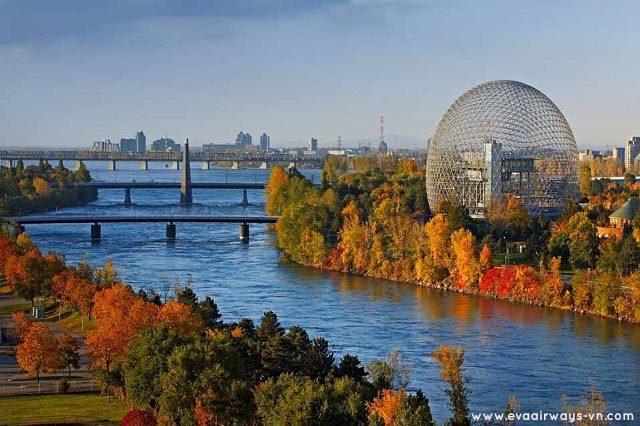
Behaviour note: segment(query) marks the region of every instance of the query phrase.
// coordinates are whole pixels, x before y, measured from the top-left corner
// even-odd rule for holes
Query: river
[[[440,422],[449,416],[447,400],[437,365],[429,354],[441,344],[461,346],[465,351],[465,375],[469,380],[471,411],[503,411],[508,395],[516,395],[523,411],[561,411],[563,393],[575,404],[593,381],[605,397],[610,411],[633,412],[640,419],[640,327],[546,308],[521,305],[372,279],[304,268],[283,260],[274,245],[275,235],[266,225],[251,224],[251,240],[247,245],[238,240],[238,224],[177,224],[177,239],[173,244],[166,241],[164,224],[102,224],[102,242],[91,244],[89,225],[35,225],[26,227],[35,242],[44,252],[51,250],[62,253],[70,263],[77,263],[86,257],[93,266],[102,265],[108,257],[113,260],[122,278],[136,289],[153,287],[160,293],[164,283],[179,279],[183,284],[192,274],[193,286],[199,297],[213,296],[227,322],[249,317],[257,323],[264,311],[274,310],[285,327],[299,324],[313,336],[326,337],[338,358],[348,351],[366,362],[383,357],[393,348],[398,348],[402,356],[413,364],[410,391],[421,387],[429,399],[433,414]],[[86,206],[62,209],[49,214],[79,215],[94,214],[168,214],[263,215],[265,201],[261,190],[248,190],[250,206],[241,207],[242,190],[193,190],[194,207],[180,210],[178,190],[132,190],[133,207],[123,207],[124,190],[100,190],[98,200]],[[137,171],[138,163],[119,162],[119,171],[107,171],[105,163],[86,163],[95,179],[109,181],[179,181],[181,172],[168,170],[163,163],[149,163],[153,170]],[[265,170],[199,169],[200,164],[192,163],[192,181],[266,182],[269,172]],[[318,170],[305,172],[318,182]]]

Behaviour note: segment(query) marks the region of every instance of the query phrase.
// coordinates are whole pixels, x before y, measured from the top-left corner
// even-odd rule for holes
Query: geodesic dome
[[[426,170],[426,187],[429,204],[433,212],[441,199],[446,198],[465,206],[472,217],[484,217],[492,202],[504,196],[515,196],[519,198],[529,215],[555,218],[561,214],[568,198],[578,196],[578,150],[572,131],[564,116],[554,103],[537,89],[520,82],[502,80],[483,83],[466,92],[455,101],[441,119],[429,145]]]

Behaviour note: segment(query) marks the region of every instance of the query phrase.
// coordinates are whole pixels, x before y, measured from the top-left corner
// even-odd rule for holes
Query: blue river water
[[[267,309],[276,312],[284,326],[301,325],[313,336],[326,337],[338,358],[345,353],[357,354],[364,363],[383,357],[395,347],[412,365],[411,391],[421,387],[429,399],[434,416],[441,422],[448,416],[447,400],[437,364],[429,355],[441,344],[461,346],[465,351],[465,374],[469,381],[471,411],[503,411],[509,395],[515,395],[520,402],[522,412],[561,411],[563,393],[571,403],[576,403],[593,381],[605,397],[610,411],[633,412],[640,420],[640,327],[551,309],[521,305],[372,279],[305,268],[286,261],[275,247],[275,234],[265,225],[251,225],[251,241],[247,244],[239,242],[239,224],[188,224],[177,224],[177,240],[171,244],[165,240],[165,224],[102,224],[102,242],[91,244],[89,225],[33,225],[26,228],[42,251],[58,251],[74,264],[86,258],[94,265],[103,265],[106,259],[112,259],[124,281],[136,288],[154,288],[161,293],[164,286],[178,279],[184,284],[191,273],[193,288],[200,297],[211,296],[216,300],[225,320],[232,321],[248,316],[256,322]],[[86,206],[62,209],[48,214],[81,215],[129,214],[134,215],[168,214],[263,215],[265,202],[262,190],[248,190],[250,206],[241,207],[242,190],[193,190],[194,206],[186,209],[178,207],[179,191],[173,190],[132,190],[133,207],[123,207],[124,190],[100,190],[98,200]],[[180,171],[169,170],[164,163],[150,163],[153,170],[137,171],[138,164],[121,162],[117,171],[107,171],[105,163],[87,163],[94,179],[108,181],[180,181]],[[192,180],[216,182],[266,182],[269,172],[265,170],[200,169],[200,163],[192,163]],[[319,171],[304,171],[317,181]]]

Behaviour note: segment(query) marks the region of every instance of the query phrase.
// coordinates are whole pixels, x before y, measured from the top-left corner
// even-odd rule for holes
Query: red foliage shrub
[[[120,426],[157,426],[157,421],[153,413],[147,411],[134,409],[128,412],[123,419]]]

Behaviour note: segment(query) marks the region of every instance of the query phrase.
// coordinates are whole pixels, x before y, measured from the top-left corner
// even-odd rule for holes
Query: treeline
[[[414,283],[525,303],[550,306],[640,323],[640,247],[632,237],[602,242],[598,239],[596,224],[601,209],[582,211],[576,203],[570,203],[559,221],[552,225],[546,220],[530,218],[518,198],[512,197],[494,201],[487,220],[472,220],[463,208],[451,200],[444,200],[430,213],[424,187],[424,173],[411,160],[385,160],[383,169],[370,162],[368,171],[348,173],[345,161],[332,156],[325,162],[321,187],[313,187],[310,181],[294,170],[286,171],[274,166],[267,188],[267,213],[281,216],[276,226],[279,247],[294,261],[304,265],[385,279]],[[497,266],[509,251],[515,251],[516,243],[522,247],[524,264]],[[561,277],[561,268],[575,270],[573,282],[568,284]]]
[[[20,159],[15,167],[0,168],[0,216],[21,215],[89,202],[96,199],[98,190],[90,188],[80,188],[72,184],[79,182],[91,182],[91,175],[82,162],[79,169],[73,172],[63,167],[62,162],[54,168],[47,162],[43,160],[36,166],[25,167]]]

